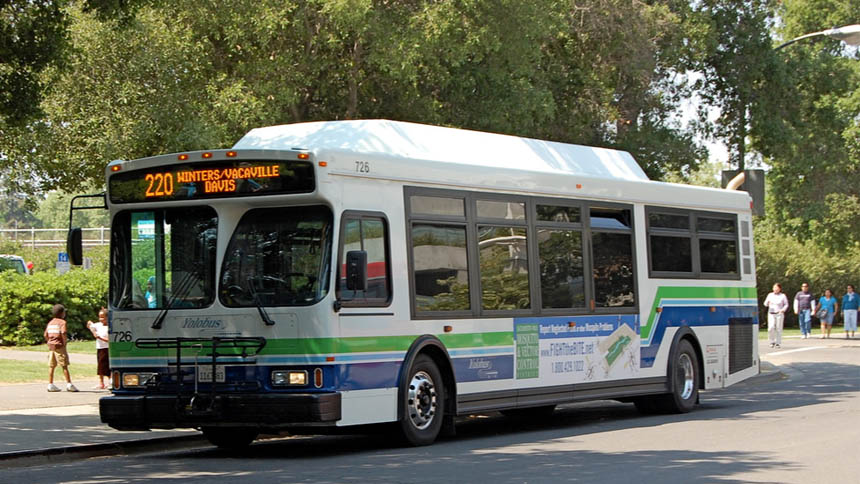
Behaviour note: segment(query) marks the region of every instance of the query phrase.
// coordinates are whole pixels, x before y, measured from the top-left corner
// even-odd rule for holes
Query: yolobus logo
[[[189,317],[184,320],[181,328],[190,329],[199,328],[214,329],[218,329],[222,327],[222,320],[218,319],[198,318]]]

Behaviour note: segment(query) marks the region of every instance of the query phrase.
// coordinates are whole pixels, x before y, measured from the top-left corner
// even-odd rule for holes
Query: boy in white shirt
[[[102,308],[99,312],[99,322],[87,321],[87,327],[96,339],[97,357],[97,370],[99,378],[99,385],[94,388],[102,391],[106,389],[104,378],[109,376],[109,356],[108,352],[109,342],[109,329],[107,319],[107,308]]]

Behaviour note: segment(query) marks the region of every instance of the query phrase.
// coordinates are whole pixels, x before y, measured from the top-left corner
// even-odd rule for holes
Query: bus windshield
[[[110,283],[111,305],[116,308],[126,309],[200,308],[210,306],[214,300],[214,289],[217,231],[218,216],[211,207],[184,207],[177,208],[119,212],[114,218],[111,236],[111,278]]]
[[[220,285],[220,300],[227,307],[290,306],[312,305],[322,299],[328,293],[331,246],[332,212],[326,207],[309,207],[256,209],[248,212],[241,219],[232,237],[224,257]]]

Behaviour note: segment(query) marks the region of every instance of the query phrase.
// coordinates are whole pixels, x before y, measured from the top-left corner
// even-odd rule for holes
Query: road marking
[[[819,349],[822,349],[822,347],[806,347],[802,348],[768,353],[767,353],[762,356],[777,356],[794,353]]]

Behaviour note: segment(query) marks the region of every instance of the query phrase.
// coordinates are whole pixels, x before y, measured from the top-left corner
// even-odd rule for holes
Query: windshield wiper
[[[275,321],[271,319],[260,301],[257,293],[253,286],[253,281],[249,279],[248,282],[248,287],[254,300],[254,302],[262,320],[267,326],[271,326],[275,325]]]
[[[201,279],[195,270],[190,272],[186,273],[185,277],[181,280],[177,288],[177,291],[174,291],[172,297],[168,303],[160,312],[152,323],[151,328],[156,329],[160,329],[167,314],[168,310],[172,308],[173,304],[180,299],[184,299],[190,291],[194,284],[195,284]]]

